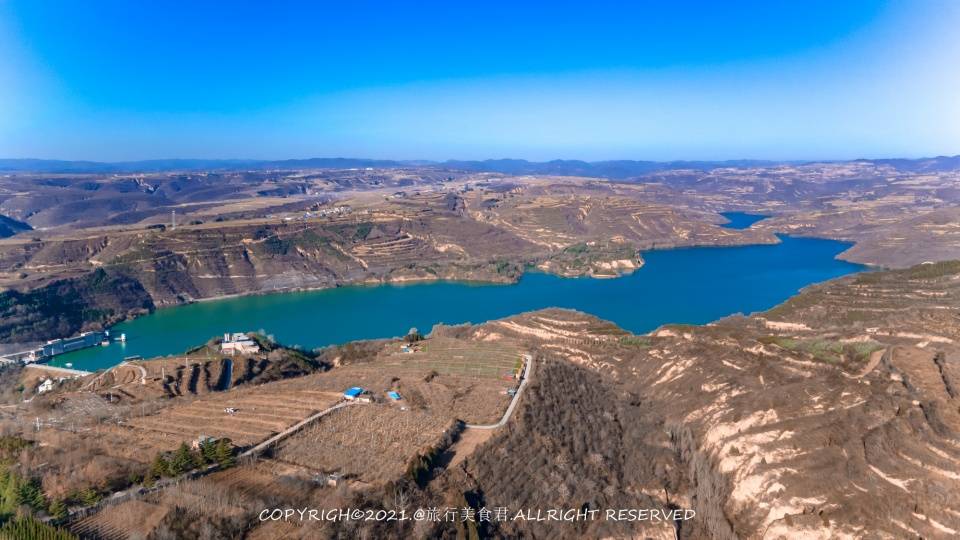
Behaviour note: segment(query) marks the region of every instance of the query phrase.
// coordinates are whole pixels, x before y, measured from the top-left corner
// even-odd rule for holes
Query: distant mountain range
[[[521,159],[427,161],[423,160],[387,160],[344,158],[310,158],[282,160],[211,159],[168,159],[116,162],[75,161],[32,159],[0,159],[0,171],[10,172],[81,173],[147,173],[167,171],[295,169],[386,168],[430,167],[475,172],[494,172],[508,174],[536,174],[614,178],[628,178],[658,171],[683,169],[706,170],[722,167],[768,167],[791,164],[817,163],[813,161],[776,161],[754,160],[702,161],[653,161],[619,160],[589,162],[578,160],[556,160],[544,162],[533,162]],[[878,159],[849,161],[889,165],[906,172],[942,171],[960,169],[960,155],[913,159]]]

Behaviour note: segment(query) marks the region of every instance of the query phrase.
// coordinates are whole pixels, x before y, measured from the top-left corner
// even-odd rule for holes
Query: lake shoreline
[[[689,249],[728,248],[773,245],[782,242],[781,236],[792,237],[791,234],[774,232],[775,242],[760,242],[745,244],[717,244],[663,245],[640,249],[638,251],[639,264],[630,270],[616,275],[586,272],[575,274],[553,271],[533,263],[521,264],[522,272],[515,278],[493,279],[464,279],[458,278],[450,279],[437,276],[407,276],[396,279],[368,279],[357,282],[336,283],[332,286],[306,287],[293,287],[235,293],[198,298],[192,298],[183,303],[169,303],[158,306],[158,310],[204,302],[209,302],[253,296],[331,290],[349,287],[401,286],[405,283],[415,284],[437,282],[482,285],[516,285],[527,273],[535,271],[570,279],[586,277],[594,279],[615,279],[629,275],[646,265],[643,253]],[[725,217],[731,214],[738,214],[765,219],[772,216],[734,212],[723,212],[719,214]],[[854,243],[843,240],[810,236],[806,238],[829,240],[849,244],[848,249]],[[730,228],[726,224],[720,224],[721,227]]]
[[[92,370],[108,367],[124,356],[137,354],[145,358],[175,354],[225,332],[264,330],[284,343],[314,348],[352,341],[402,335],[412,326],[427,330],[436,324],[479,323],[525,312],[554,307],[579,310],[610,321],[635,334],[644,334],[666,324],[706,324],[737,312],[748,313],[772,308],[810,285],[864,270],[864,266],[837,260],[836,255],[847,248],[847,242],[787,237],[779,243],[729,247],[724,251],[709,247],[689,247],[644,252],[646,264],[631,274],[613,279],[587,276],[568,278],[527,268],[514,283],[425,279],[373,282],[298,291],[258,292],[193,302],[120,323],[112,331],[127,333],[128,342],[57,357],[54,366],[70,361],[80,369]]]
[[[401,287],[405,284],[414,285],[425,283],[448,283],[478,286],[495,285],[516,285],[527,273],[543,273],[569,279],[581,278],[602,279],[616,279],[634,273],[645,265],[642,253],[688,249],[727,248],[779,244],[779,234],[776,242],[769,243],[763,242],[744,244],[703,244],[678,246],[670,245],[661,245],[637,251],[639,262],[634,268],[614,274],[600,274],[589,271],[573,273],[542,268],[534,262],[525,263],[521,267],[521,273],[515,277],[505,277],[501,279],[465,278],[449,278],[438,276],[404,276],[396,278],[366,279],[335,284],[330,286],[287,287],[216,295],[198,298],[188,297],[181,302],[157,302],[152,311],[144,311],[130,315],[111,324],[103,325],[99,330],[109,330],[120,324],[126,323],[167,310],[197,304],[252,297],[325,291],[347,288],[374,288],[382,286]],[[37,347],[46,341],[4,343],[0,349],[0,354],[10,354]],[[58,336],[50,339],[67,339],[74,336]],[[616,263],[619,261],[599,261],[603,263]]]

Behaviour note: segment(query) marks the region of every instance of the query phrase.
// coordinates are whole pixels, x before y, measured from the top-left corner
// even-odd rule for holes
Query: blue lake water
[[[125,333],[129,342],[84,350],[57,357],[51,364],[62,366],[69,361],[77,369],[93,370],[109,367],[134,354],[149,357],[180,353],[225,332],[264,330],[286,344],[313,348],[352,340],[399,336],[415,326],[426,333],[435,323],[477,323],[547,307],[574,308],[614,322],[631,332],[645,333],[667,323],[703,324],[737,312],[746,314],[771,308],[798,292],[803,286],[863,270],[863,266],[835,259],[849,244],[829,240],[783,237],[780,244],[736,247],[689,248],[644,252],[645,265],[633,274],[615,279],[565,278],[539,273],[526,273],[518,284],[504,285],[439,282],[399,285],[347,287],[317,291],[248,296],[198,303],[166,309],[113,327],[113,336]]]
[[[737,212],[725,212],[720,214],[728,219],[728,223],[721,225],[726,228],[737,229],[747,229],[755,223],[770,216]]]

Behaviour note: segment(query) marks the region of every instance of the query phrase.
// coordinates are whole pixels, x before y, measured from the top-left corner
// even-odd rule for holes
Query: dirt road
[[[335,411],[348,406],[363,405],[365,403],[354,401],[345,401],[332,406],[310,416],[294,425],[256,445],[239,455],[240,458],[257,455],[271,446],[292,435],[324,416]]]
[[[520,376],[520,382],[517,391],[502,418],[495,424],[482,425],[466,424],[467,429],[495,429],[503,426],[510,418],[527,384],[533,375],[534,367],[533,358],[529,355],[524,355],[525,363]]]

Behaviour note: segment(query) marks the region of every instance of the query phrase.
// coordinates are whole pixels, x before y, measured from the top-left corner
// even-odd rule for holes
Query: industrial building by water
[[[50,340],[38,348],[9,354],[0,358],[7,361],[28,363],[46,361],[58,355],[104,344],[108,344],[110,340],[110,334],[108,329],[107,331],[93,331],[85,332],[73,337]],[[121,335],[121,341],[126,337]]]

